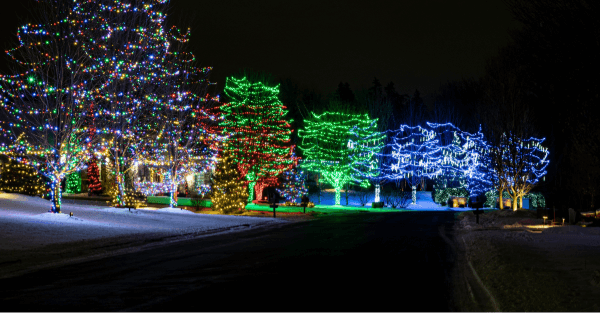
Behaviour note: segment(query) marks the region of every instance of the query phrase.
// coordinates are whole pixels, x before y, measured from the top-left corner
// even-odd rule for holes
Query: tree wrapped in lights
[[[295,200],[307,194],[308,191],[305,185],[305,177],[303,171],[297,168],[293,168],[282,173],[282,189],[277,189],[283,198],[290,202],[295,202]]]
[[[0,190],[13,193],[17,193],[34,196],[39,196],[43,197],[47,196],[48,190],[45,182],[34,167],[28,164],[18,162],[6,157],[2,157],[0,163]]]
[[[324,179],[335,188],[335,204],[340,206],[340,192],[344,185],[351,182],[360,184],[367,176],[374,175],[376,170],[372,165],[375,150],[380,148],[377,141],[383,139],[382,134],[376,132],[376,120],[370,120],[368,114],[349,114],[333,112],[326,112],[320,115],[312,113],[313,118],[305,121],[305,129],[298,132],[302,141],[301,148],[305,156],[305,160],[300,166],[306,170],[320,173]]]
[[[245,180],[241,177],[234,162],[229,152],[225,151],[216,166],[214,174],[212,177],[212,198],[211,196],[212,205],[214,209],[227,214],[232,213],[239,212],[240,209],[244,209],[248,200],[247,184]]]
[[[88,184],[88,194],[93,194],[98,195],[102,192],[102,188],[101,183],[99,179],[99,171],[97,163],[98,159],[94,156],[88,164],[87,170]]]
[[[19,46],[6,52],[15,64],[14,75],[0,75],[0,104],[4,122],[0,129],[10,141],[1,147],[8,156],[19,162],[31,164],[50,181],[52,205],[50,212],[60,213],[61,203],[60,182],[68,174],[82,169],[97,138],[95,132],[88,131],[95,108],[91,99],[90,90],[95,90],[101,82],[102,77],[96,78],[92,70],[94,61],[82,46],[83,35],[79,30],[81,24],[72,19],[73,3],[62,1],[56,2],[38,2],[40,9],[35,17],[39,24],[29,24],[19,28],[17,35]]]
[[[380,186],[383,177],[380,166],[383,164],[382,151],[385,145],[386,133],[377,131],[377,127],[378,119],[369,119],[368,115],[364,115],[367,119],[360,123],[353,126],[350,130],[350,134],[349,145],[352,151],[350,158],[354,175],[354,182],[359,185],[365,188],[369,186],[371,180],[376,181],[376,189],[375,202],[379,202]]]
[[[164,99],[164,88],[170,81],[172,67],[166,66],[169,61],[170,33],[165,28],[166,10],[169,2],[162,0],[151,0],[147,1],[135,0],[125,2],[110,0],[76,1],[73,15],[82,31],[88,37],[80,44],[94,61],[94,67],[90,69],[106,80],[97,88],[91,89],[93,100],[99,108],[95,116],[99,123],[98,128],[103,138],[101,149],[107,154],[110,161],[117,192],[113,193],[116,207],[124,207],[126,194],[134,186],[127,186],[125,177],[133,171],[141,149],[141,141],[149,130],[156,127],[157,113],[152,111],[153,103]]]
[[[439,146],[439,141],[436,137],[435,131],[424,128],[420,126],[411,127],[406,125],[401,125],[399,129],[389,132],[391,140],[389,144],[391,152],[390,162],[384,165],[384,171],[388,179],[398,181],[403,179],[412,186],[412,203],[416,205],[416,193],[417,185],[421,183],[423,179],[436,177],[442,174],[441,164],[444,160],[442,150]]]
[[[207,78],[210,68],[196,68],[193,63],[195,61],[194,56],[183,49],[183,44],[188,41],[189,31],[183,35],[172,28],[172,37],[175,41],[170,51],[164,60],[165,77],[163,87],[158,89],[156,96],[152,97],[153,113],[157,115],[151,120],[155,123],[152,129],[148,129],[143,141],[139,160],[147,166],[159,169],[165,177],[165,181],[168,186],[171,207],[177,207],[177,192],[178,185],[186,181],[186,176],[202,171],[207,171],[211,168],[213,151],[203,141],[206,131],[202,128],[201,119],[207,118],[205,109],[212,100],[199,96],[205,94],[208,82]]]
[[[506,144],[504,154],[504,172],[507,178],[508,186],[508,191],[512,199],[512,206],[515,211],[517,207],[522,207],[522,202],[523,196],[527,195],[546,173],[546,168],[549,163],[548,157],[549,153],[548,149],[541,145],[546,138],[540,139],[532,137],[528,138],[522,138],[510,132],[503,134],[503,140]]]
[[[73,194],[74,193],[80,193],[81,191],[81,187],[82,181],[79,172],[73,172],[67,176],[67,179],[65,188],[65,192]]]
[[[249,201],[254,200],[254,186],[257,185],[256,195],[260,196],[264,187],[278,175],[296,165],[298,160],[293,154],[294,147],[289,139],[292,132],[290,122],[284,119],[288,111],[278,98],[279,90],[279,85],[272,87],[266,85],[261,78],[239,78],[229,77],[226,82],[225,93],[230,100],[219,107],[224,117],[219,125],[226,140],[220,149],[230,152],[234,162],[238,167],[239,172],[249,183]]]
[[[430,129],[434,131],[439,144],[440,149],[437,153],[437,157],[441,154],[442,160],[439,166],[441,170],[441,174],[435,177],[438,182],[438,186],[446,188],[448,181],[454,180],[459,182],[461,187],[469,191],[470,196],[478,196],[482,195],[490,188],[491,184],[490,177],[483,159],[484,159],[487,152],[487,144],[481,131],[481,127],[478,132],[473,134],[462,130],[450,123],[441,124],[428,122],[427,124]]]

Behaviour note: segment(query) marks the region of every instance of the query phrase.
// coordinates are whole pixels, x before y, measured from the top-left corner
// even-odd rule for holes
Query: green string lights
[[[306,170],[320,173],[326,182],[330,183],[335,190],[335,204],[340,206],[340,193],[344,185],[351,182],[359,184],[370,176],[376,175],[378,169],[374,160],[375,154],[383,147],[382,143],[385,135],[376,131],[376,120],[369,119],[368,114],[349,114],[334,112],[326,112],[320,115],[312,113],[312,119],[305,121],[305,129],[299,131],[299,135],[302,140],[300,147],[305,155],[305,159],[300,166]]]
[[[230,77],[226,80],[225,92],[230,101],[220,107],[223,117],[220,123],[220,131],[226,139],[220,147],[221,151],[229,151],[234,162],[238,167],[239,172],[249,183],[249,201],[254,200],[254,185],[258,187],[257,196],[261,197],[262,189],[275,177],[297,164],[298,158],[293,156],[294,145],[291,144],[290,137],[292,131],[290,123],[285,118],[288,111],[278,98],[279,86],[270,87],[259,81],[254,82],[245,77],[241,79]]]

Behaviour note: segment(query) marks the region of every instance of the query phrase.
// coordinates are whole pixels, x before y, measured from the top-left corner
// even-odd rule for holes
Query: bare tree
[[[512,197],[513,209],[517,209],[517,202],[522,205],[522,197],[528,193],[539,181],[546,172],[548,150],[541,146],[541,140],[534,137],[533,119],[527,99],[529,94],[523,86],[522,77],[519,73],[524,70],[517,59],[509,53],[503,56],[504,59],[491,59],[486,66],[487,74],[481,81],[486,97],[483,103],[483,112],[479,115],[484,117],[484,128],[489,146],[487,160],[489,169],[493,169],[494,185],[499,194],[500,208],[503,209],[502,192],[506,189]]]
[[[103,139],[100,149],[108,156],[111,164],[110,169],[115,180],[115,188],[113,205],[124,207],[128,191],[133,187],[131,181],[127,179],[131,175],[135,165],[134,161],[140,151],[139,146],[144,133],[156,124],[152,120],[158,117],[151,110],[151,103],[163,98],[158,95],[168,76],[164,64],[169,52],[170,42],[164,25],[168,3],[154,3],[151,10],[147,10],[147,4],[141,0],[133,0],[126,3],[118,3],[108,0],[85,2],[79,4],[82,9],[74,11],[80,13],[79,20],[86,20],[89,25],[86,29],[88,40],[85,44],[86,52],[94,58],[97,72],[107,78],[106,82],[91,92],[98,107],[98,120]]]
[[[165,182],[170,193],[170,207],[177,207],[178,185],[184,181],[187,175],[197,172],[201,169],[207,170],[212,164],[213,151],[203,142],[205,133],[200,122],[205,119],[208,105],[214,102],[202,96],[207,95],[209,68],[196,68],[193,55],[185,50],[184,46],[190,33],[182,34],[172,28],[173,42],[163,64],[165,77],[161,86],[157,88],[151,104],[156,115],[152,129],[148,129],[146,134],[142,139],[138,159],[146,165],[158,169],[166,178]]]
[[[103,82],[101,77],[97,76],[91,70],[95,64],[81,44],[85,39],[79,31],[81,26],[71,22],[68,18],[73,4],[66,1],[40,1],[34,12],[35,24],[26,25],[18,29],[19,46],[7,52],[13,62],[13,75],[0,76],[2,107],[4,123],[0,126],[11,141],[8,145],[11,151],[6,154],[15,158],[20,153],[27,157],[16,160],[34,165],[40,173],[48,178],[51,184],[52,212],[61,213],[61,198],[60,183],[65,176],[83,168],[98,138],[92,121],[97,104],[89,98],[90,92]]]

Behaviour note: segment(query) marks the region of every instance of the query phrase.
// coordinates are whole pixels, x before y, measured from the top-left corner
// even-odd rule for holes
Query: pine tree
[[[80,193],[81,191],[81,187],[82,181],[79,172],[73,172],[67,176],[66,189],[66,193]]]
[[[219,124],[222,128],[222,133],[228,137],[223,149],[230,151],[234,162],[237,166],[241,176],[246,178],[249,183],[249,201],[254,200],[254,187],[258,182],[257,195],[261,195],[263,189],[269,181],[297,163],[297,158],[292,156],[294,147],[291,143],[290,136],[292,132],[291,126],[285,118],[288,111],[278,98],[279,90],[279,85],[273,87],[267,86],[260,78],[250,80],[246,77],[239,79],[228,77],[226,83],[225,92],[230,101],[220,107],[224,120]]]
[[[246,181],[242,178],[237,170],[236,166],[233,162],[233,157],[226,151],[217,164],[215,172],[212,178],[212,195],[211,200],[214,209],[227,214],[239,212],[240,210],[245,208],[247,202],[248,196]]]
[[[90,162],[88,165],[87,171],[88,181],[88,194],[93,194],[98,195],[102,192],[102,187],[99,178],[99,172],[97,164],[97,159],[94,157]]]
[[[282,175],[282,189],[277,189],[280,194],[288,201],[293,202],[304,195],[308,194],[308,191],[305,185],[305,179],[303,171],[296,168],[294,168],[284,172]]]

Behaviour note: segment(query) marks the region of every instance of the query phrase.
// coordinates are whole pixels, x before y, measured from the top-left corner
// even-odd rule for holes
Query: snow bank
[[[185,210],[171,208],[155,209],[157,208],[127,209],[89,205],[62,204],[61,213],[57,214],[47,212],[51,207],[50,201],[35,197],[31,197],[17,194],[0,193],[0,249],[26,249],[56,243],[60,243],[137,234],[137,235],[162,233],[166,236],[192,234],[197,235],[209,231],[230,229],[237,226],[249,227],[277,223],[288,223],[285,220],[261,217],[212,215],[198,214]]]

